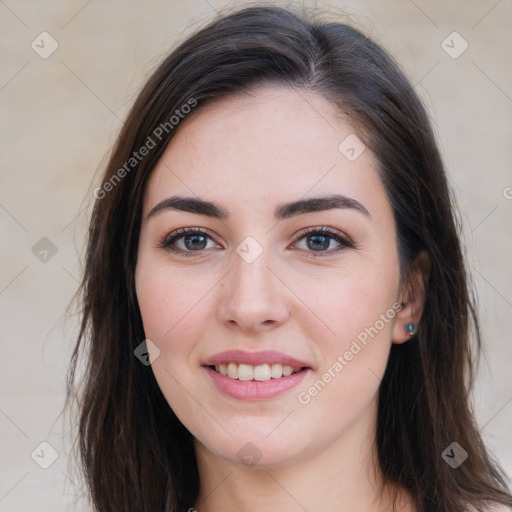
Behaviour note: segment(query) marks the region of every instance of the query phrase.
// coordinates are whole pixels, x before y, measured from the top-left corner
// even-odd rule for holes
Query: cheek
[[[201,337],[205,320],[212,314],[211,305],[208,299],[208,290],[215,284],[210,282],[211,278],[199,279],[186,272],[181,272],[164,265],[156,263],[144,266],[144,259],[141,266],[136,275],[137,295],[146,337],[155,343],[163,354],[167,352],[171,355],[176,356],[189,353],[193,348],[195,341]]]
[[[300,295],[308,298],[307,304],[316,315],[308,315],[309,323],[302,323],[302,328],[309,332],[318,334],[314,339],[321,363],[317,371],[316,380],[310,385],[299,389],[298,402],[316,416],[324,418],[326,410],[335,410],[341,414],[331,417],[335,423],[347,424],[365,410],[373,399],[384,374],[391,346],[392,329],[397,312],[394,308],[399,278],[398,266],[390,265],[386,268],[373,264],[373,269],[369,267],[362,272],[348,271],[329,276],[329,280],[319,279],[319,275],[302,280]]]
[[[303,327],[310,332],[318,331],[318,340],[324,339],[324,348],[331,354],[347,348],[352,340],[360,336],[364,342],[364,334],[370,329],[373,337],[390,341],[392,324],[395,313],[392,307],[396,299],[399,277],[398,267],[392,264],[386,268],[375,264],[357,268],[345,268],[341,271],[335,272],[331,269],[322,269],[314,273],[298,272],[288,280],[294,283],[294,293],[304,301],[297,306],[303,311],[297,311],[297,318],[304,321]],[[372,328],[376,326],[378,333]],[[383,321],[381,315],[386,315]]]
[[[136,275],[137,295],[146,338],[152,341],[159,348],[158,357],[152,359],[151,367],[156,380],[169,405],[182,422],[189,427],[205,412],[191,407],[191,397],[200,396],[194,369],[200,371],[199,360],[196,354],[199,340],[203,338],[206,327],[206,320],[213,314],[207,293],[212,284],[183,272],[153,262],[145,266],[141,266]],[[199,423],[208,421],[208,417],[202,417]]]
[[[377,281],[369,276],[367,280],[360,279],[346,281],[343,292],[337,299],[338,311],[338,327],[339,335],[346,341],[358,339],[363,345],[367,338],[390,342],[392,326],[395,313],[393,306],[396,294],[394,286],[382,287],[380,293]]]
[[[339,281],[339,286],[332,286],[329,292],[309,295],[315,302],[314,310],[323,312],[322,319],[335,334],[329,333],[314,340],[322,353],[322,365],[318,369],[313,381],[297,390],[297,398],[300,413],[308,416],[312,422],[312,428],[323,429],[325,437],[334,436],[341,431],[345,431],[364,414],[374,400],[386,367],[391,346],[391,335],[396,312],[392,307],[395,299],[394,276],[388,274],[384,282],[380,275],[380,284],[375,274],[368,273],[364,276],[346,278]],[[326,420],[330,427],[325,427]]]

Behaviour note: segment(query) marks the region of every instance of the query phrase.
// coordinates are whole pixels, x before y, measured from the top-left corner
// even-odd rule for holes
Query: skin
[[[145,194],[136,276],[136,289],[146,335],[160,351],[151,366],[158,383],[171,408],[195,438],[201,485],[200,497],[194,507],[199,511],[236,510],[380,511],[392,510],[389,488],[380,489],[382,478],[376,462],[375,435],[378,390],[392,343],[405,343],[410,337],[403,325],[420,320],[424,294],[424,271],[416,269],[408,286],[401,286],[393,213],[378,175],[375,157],[368,148],[354,161],[349,161],[337,146],[354,131],[331,103],[316,93],[282,88],[258,88],[246,94],[214,101],[183,120],[149,179]],[[298,386],[269,400],[249,401],[231,398],[218,391],[201,365],[205,358],[230,348],[249,351],[278,350],[308,363],[312,369]],[[323,389],[306,404],[298,402],[299,393],[307,390],[349,349],[355,338],[398,302],[405,306],[363,347]],[[361,203],[370,215],[347,207],[297,215],[281,221],[274,220],[274,211],[281,203],[328,195],[340,193]],[[158,246],[160,241],[178,228],[205,228],[212,234],[207,246],[188,257]],[[215,202],[230,211],[226,220],[168,208],[147,216],[160,201],[176,194]],[[302,228],[329,226],[356,245],[335,251],[340,245],[332,238],[322,256],[307,246],[308,236],[296,239]],[[249,264],[235,250],[248,235],[255,239],[263,252]],[[248,442],[254,445],[260,458],[255,466],[243,465],[237,454]],[[414,510],[407,495],[399,490],[398,510]],[[173,244],[186,251],[183,238]]]

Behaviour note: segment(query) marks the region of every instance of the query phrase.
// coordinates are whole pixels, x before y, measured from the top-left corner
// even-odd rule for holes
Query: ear
[[[417,257],[413,263],[409,272],[403,283],[400,291],[399,300],[403,307],[396,315],[392,335],[392,342],[398,344],[408,341],[417,331],[418,327],[423,311],[425,300],[427,284],[431,266],[429,257],[426,251],[422,251]],[[411,324],[415,327],[410,331],[405,328]]]

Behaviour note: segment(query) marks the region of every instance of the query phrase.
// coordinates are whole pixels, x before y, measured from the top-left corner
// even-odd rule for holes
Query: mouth
[[[239,350],[230,350],[211,357],[205,360],[202,365],[216,388],[228,397],[243,400],[259,400],[272,398],[298,385],[313,368],[304,362],[280,352],[273,351],[251,352]]]
[[[231,362],[222,364],[209,366],[209,368],[219,374],[234,380],[264,382],[273,379],[280,379],[302,371],[306,367],[294,367],[290,365],[284,365],[277,363],[266,363],[258,365],[242,364]]]

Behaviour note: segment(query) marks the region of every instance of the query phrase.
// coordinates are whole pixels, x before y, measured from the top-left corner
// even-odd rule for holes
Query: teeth
[[[243,364],[231,363],[225,364],[215,365],[215,370],[222,375],[227,376],[233,379],[237,379],[243,381],[249,381],[253,380],[258,381],[267,381],[271,379],[277,379],[291,374],[301,370],[301,368],[295,368],[289,365],[273,364],[264,364],[256,366]]]
[[[267,381],[271,379],[271,370],[269,365],[267,364],[262,364],[264,365],[259,365],[254,367],[254,380],[259,381]]]
[[[283,366],[282,372],[283,370],[283,376],[288,376],[292,374],[293,372],[293,367],[291,366]]]
[[[246,381],[253,380],[254,374],[254,367],[250,365],[240,364],[238,368],[238,379],[241,380]],[[234,363],[229,363],[232,364]]]
[[[239,372],[238,365],[234,363],[229,363],[228,365],[227,372],[227,376],[234,379],[238,379],[239,375]]]
[[[281,378],[283,374],[283,366],[279,364],[272,364],[271,369],[271,377],[275,379],[277,378]]]

